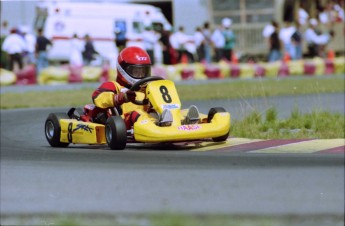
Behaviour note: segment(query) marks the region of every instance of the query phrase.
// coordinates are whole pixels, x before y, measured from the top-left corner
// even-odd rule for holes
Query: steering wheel
[[[164,80],[164,78],[156,76],[149,76],[151,77],[147,77],[140,80],[134,84],[133,85],[130,89],[132,91],[139,91],[141,87],[140,86],[146,83],[153,81],[160,80]],[[138,105],[144,105],[148,104],[148,99],[144,99],[142,100],[135,100],[131,102],[135,104]]]

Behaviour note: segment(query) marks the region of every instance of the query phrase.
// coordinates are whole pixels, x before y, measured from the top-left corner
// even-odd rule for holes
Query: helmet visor
[[[144,78],[150,76],[150,72],[151,68],[150,65],[130,65],[126,67],[126,72],[132,77],[136,79],[139,79]]]

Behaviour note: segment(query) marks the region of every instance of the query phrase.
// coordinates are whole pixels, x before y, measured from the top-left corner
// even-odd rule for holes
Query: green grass
[[[6,226],[6,222],[11,222],[11,225],[45,225],[68,226],[89,226],[93,225],[112,226],[132,226],[136,225],[159,226],[271,226],[310,225],[343,225],[343,217],[335,215],[310,215],[296,216],[292,215],[284,216],[265,216],[210,214],[196,214],[192,215],[169,213],[159,213],[155,214],[144,214],[130,215],[124,214],[115,216],[111,215],[84,214],[59,215],[14,216],[10,217],[5,215],[2,220]]]
[[[182,84],[176,86],[181,100],[203,100],[263,97],[286,95],[320,94],[325,93],[337,93],[345,91],[344,80],[344,76],[326,76],[322,77],[310,77],[283,79],[243,80],[225,80],[221,82],[212,82],[195,85],[190,85]],[[334,114],[317,110],[308,114],[301,114],[297,108],[291,112],[291,116],[287,119],[281,120],[277,119],[278,113],[276,109],[269,109],[265,112],[254,111],[240,121],[232,121],[231,136],[263,139],[284,138],[344,138],[344,129],[345,127],[343,114]],[[24,108],[51,107],[61,107],[82,106],[88,103],[92,103],[91,95],[94,90],[90,88],[82,88],[78,90],[52,91],[34,91],[22,93],[7,93],[1,94],[1,109]]]
[[[52,107],[78,106],[82,106],[88,103],[92,103],[91,95],[93,91],[92,89],[86,89],[84,88],[79,90],[52,91],[33,91],[22,93],[7,93],[1,94],[1,109],[26,108]]]
[[[332,113],[324,111],[318,111],[314,110],[312,113],[302,114],[297,107],[291,112],[290,118],[284,119],[277,119],[277,111],[274,107],[269,109],[263,113],[256,111],[252,112],[242,120],[235,120],[232,125],[231,130],[231,136],[261,139],[296,138],[320,138],[324,139],[339,138],[345,138],[344,132],[345,124],[344,115],[339,113]]]
[[[344,83],[344,76],[330,76],[326,77],[305,77],[297,79],[278,79],[252,80],[224,80],[224,82],[211,82],[206,84],[192,85],[177,85],[177,89],[181,100],[202,100],[225,99],[247,98],[258,97],[264,97],[284,95],[299,95],[308,94],[335,93],[344,92],[345,88]],[[1,109],[22,108],[51,107],[82,106],[92,102],[91,95],[94,90],[90,88],[83,88],[78,90],[52,91],[34,91],[22,93],[5,93],[0,95],[1,101]]]
[[[311,78],[306,77],[295,79],[276,79],[254,80],[242,80],[226,81],[222,83],[212,84],[206,84],[195,86],[185,86],[187,85],[178,86],[177,88],[183,100],[199,100],[222,99],[253,98],[251,97],[263,97],[287,95],[295,95],[312,94],[327,93],[344,92],[345,88],[344,81],[344,77],[338,77],[318,78],[315,77]]]

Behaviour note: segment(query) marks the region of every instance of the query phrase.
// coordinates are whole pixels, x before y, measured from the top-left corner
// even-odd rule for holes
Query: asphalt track
[[[65,149],[50,148],[45,139],[43,129],[45,119],[50,112],[64,111],[68,109],[37,109],[1,110],[1,218],[15,214],[83,213],[130,214],[161,212],[171,212],[197,214],[207,214],[218,213],[238,215],[245,214],[262,215],[334,216],[344,218],[344,140],[292,140],[264,141],[230,137],[227,142],[216,144],[208,142],[198,143],[182,143],[171,145],[129,145],[125,151],[111,151],[105,146],[73,145]],[[323,104],[322,108],[329,108],[330,111],[343,112],[343,93],[326,96],[305,96],[304,98],[316,99]],[[285,103],[297,104],[301,100],[295,97],[285,102],[284,108],[292,107]],[[303,112],[314,107],[304,100]],[[201,103],[201,111],[212,103]],[[241,117],[241,110],[237,109],[239,113],[235,117]],[[251,101],[241,101],[246,106]],[[284,112],[279,107],[278,112]],[[259,106],[263,105],[255,101]]]

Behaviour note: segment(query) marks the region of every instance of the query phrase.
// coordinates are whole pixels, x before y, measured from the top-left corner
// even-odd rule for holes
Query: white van
[[[135,40],[140,34],[144,30],[145,26],[153,26],[154,29],[159,30],[166,29],[170,30],[171,26],[159,8],[149,5],[141,4],[121,3],[99,2],[95,3],[87,2],[49,2],[40,2],[36,8],[35,29],[42,28],[46,37],[53,41],[53,45],[48,54],[49,60],[54,61],[68,61],[69,57],[69,42],[73,34],[77,34],[79,38],[83,38],[87,34],[90,36],[96,49],[102,57],[110,60],[115,59],[117,52],[115,41],[115,31],[119,34],[125,34],[127,38],[133,41],[127,45],[135,45]]]

